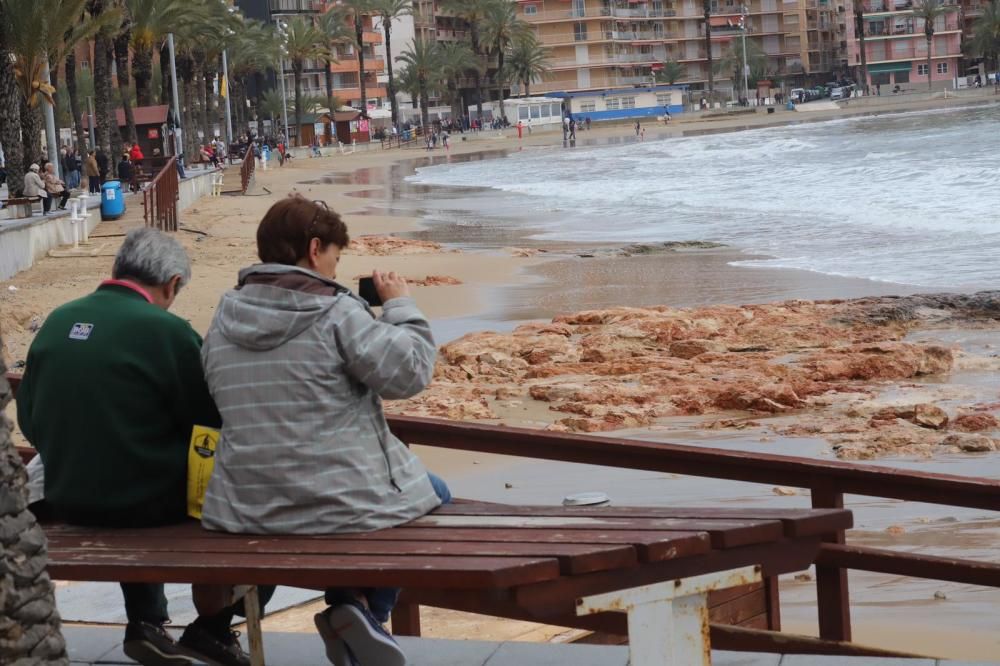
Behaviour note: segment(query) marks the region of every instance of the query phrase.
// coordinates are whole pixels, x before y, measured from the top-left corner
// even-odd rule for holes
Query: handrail
[[[843,508],[844,493],[1000,511],[1000,480],[918,472],[896,468],[740,451],[729,451],[631,439],[562,433],[416,417],[391,415],[387,417],[392,432],[406,443],[452,449],[750,482],[785,485],[811,489],[814,508]],[[851,641],[850,611],[847,569],[853,569],[1000,588],[1000,565],[990,562],[923,555],[915,553],[847,545],[844,531],[825,536],[816,565],[817,601],[821,639],[836,641]],[[21,377],[8,373],[12,389],[15,393]]]
[[[144,219],[146,227],[154,227],[164,231],[178,231],[179,178],[177,168],[177,157],[171,157],[156,176],[151,180],[143,191]]]
[[[246,194],[250,183],[254,176],[256,161],[254,153],[254,144],[251,142],[248,146],[241,165],[241,185],[242,193]]]

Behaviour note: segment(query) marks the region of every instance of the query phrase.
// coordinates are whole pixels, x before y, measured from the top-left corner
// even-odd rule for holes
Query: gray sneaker
[[[406,666],[406,657],[399,645],[385,629],[363,605],[357,602],[353,602],[328,608],[314,617],[315,624],[326,646],[327,657],[334,666]]]
[[[130,622],[126,628],[123,644],[123,652],[130,658],[144,666],[190,666],[191,661],[182,651],[163,626],[147,622]]]

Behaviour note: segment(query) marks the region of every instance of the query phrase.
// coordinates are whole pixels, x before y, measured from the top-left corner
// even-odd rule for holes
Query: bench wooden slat
[[[520,515],[543,516],[585,516],[597,514],[602,517],[681,519],[687,522],[693,519],[726,520],[780,520],[784,525],[786,536],[810,536],[829,533],[853,527],[852,513],[838,509],[795,509],[751,508],[743,509],[688,507],[640,507],[624,506],[602,507],[577,507],[505,505],[467,501],[457,504],[443,506],[434,511],[435,515]]]
[[[705,553],[711,549],[708,533],[676,531],[570,530],[517,529],[498,531],[493,530],[422,528],[403,526],[375,532],[311,537],[299,536],[295,540],[328,542],[411,541],[453,543],[520,543],[626,545],[634,548],[643,562],[661,561]],[[110,540],[133,539],[146,543],[165,541],[172,543],[193,539],[210,538],[214,540],[245,542],[248,538],[255,539],[279,538],[283,542],[290,537],[273,537],[218,533],[203,530],[198,523],[193,522],[153,529],[130,529],[90,528],[59,524],[44,525],[50,543],[62,543],[62,539],[101,539]]]
[[[672,529],[705,531],[710,534],[713,548],[731,548],[777,540],[785,534],[781,521],[771,520],[699,520],[640,518],[607,518],[591,516],[555,516],[533,515],[530,510],[521,510],[517,507],[509,507],[513,509],[505,515],[501,510],[492,515],[454,515],[433,513],[413,521],[409,525],[423,527],[494,529],[527,528],[555,528],[567,530],[583,529],[632,530],[650,529],[668,530]]]
[[[244,584],[248,582],[314,588],[347,586],[358,587],[402,586],[407,587],[441,587],[457,589],[503,588],[552,580],[560,576],[559,562],[554,558],[531,558],[436,556],[307,555],[234,553],[191,553],[136,551],[119,552],[85,549],[58,549],[49,551],[49,574],[54,579],[91,581]]]
[[[231,553],[315,555],[432,556],[544,557],[554,557],[559,560],[562,573],[567,575],[634,566],[638,563],[636,550],[629,545],[473,542],[381,541],[359,541],[281,537],[202,538],[175,540],[112,536],[95,538],[84,535],[60,535],[49,538],[49,550],[76,550],[125,552],[142,551],[150,552],[193,553]]]

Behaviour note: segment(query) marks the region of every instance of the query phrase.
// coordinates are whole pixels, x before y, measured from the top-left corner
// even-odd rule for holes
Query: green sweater
[[[26,437],[39,452],[44,466],[46,499],[60,519],[86,524],[131,525],[166,523],[185,518],[187,450],[193,424],[219,426],[220,419],[205,382],[200,360],[201,338],[187,322],[148,302],[142,293],[120,284],[105,283],[92,294],[62,306],[50,314],[29,349],[25,374],[16,396],[18,424]]]

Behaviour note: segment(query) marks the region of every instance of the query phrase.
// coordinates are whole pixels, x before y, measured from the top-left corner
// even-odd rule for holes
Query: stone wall
[[[46,571],[47,548],[45,535],[32,514],[27,510],[26,473],[10,437],[12,425],[4,414],[4,409],[12,398],[10,387],[4,375],[6,369],[0,356],[0,664],[11,666],[32,666],[46,664],[69,664],[65,643],[61,633],[60,618],[55,605],[54,587]]]

